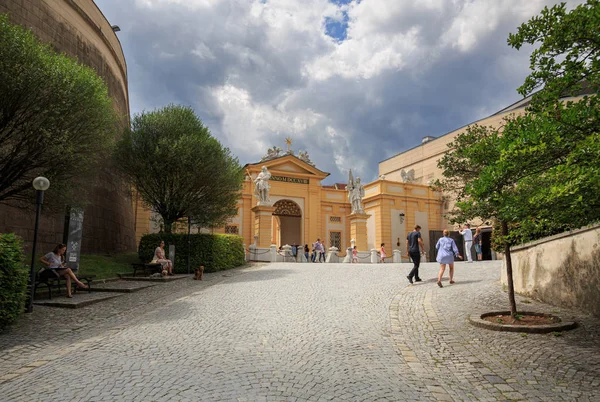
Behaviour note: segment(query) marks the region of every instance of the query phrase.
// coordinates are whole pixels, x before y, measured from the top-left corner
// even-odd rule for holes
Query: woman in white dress
[[[164,241],[161,241],[159,247],[156,248],[152,262],[155,263],[159,263],[163,266],[163,271],[166,270],[169,276],[175,275],[173,273],[173,264],[171,260],[166,259],[164,248],[165,244]]]

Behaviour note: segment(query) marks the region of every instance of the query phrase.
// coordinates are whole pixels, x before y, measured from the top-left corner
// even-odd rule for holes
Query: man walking
[[[467,257],[467,261],[468,263],[472,263],[473,262],[471,254],[471,248],[473,240],[472,233],[470,227],[470,223],[469,225],[468,223],[464,225],[463,230],[459,232],[462,236],[463,234],[465,249],[465,256]]]
[[[414,265],[407,278],[412,285],[414,277],[414,281],[418,282],[422,281],[420,277],[418,272],[420,264],[421,254],[424,253],[424,245],[420,231],[421,227],[417,224],[414,228],[413,232],[408,234],[406,244],[409,255],[412,260]]]

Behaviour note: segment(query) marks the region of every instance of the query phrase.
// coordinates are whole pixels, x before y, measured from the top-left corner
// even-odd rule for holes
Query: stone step
[[[91,292],[110,292],[127,293],[131,293],[139,291],[139,290],[155,286],[157,286],[157,283],[146,281],[139,281],[121,280],[119,281],[110,282],[106,283],[92,284]]]
[[[193,275],[181,274],[177,274],[173,276],[151,277],[147,276],[143,277],[135,276],[137,277],[129,276],[121,276],[121,280],[128,281],[137,281],[152,282],[165,283],[178,280],[184,279],[188,279],[193,278]]]
[[[80,291],[75,293],[72,298],[67,298],[64,294],[55,296],[51,299],[34,300],[34,304],[37,305],[52,307],[68,308],[73,309],[79,308],[117,297],[121,296],[125,293],[109,292],[94,292]]]

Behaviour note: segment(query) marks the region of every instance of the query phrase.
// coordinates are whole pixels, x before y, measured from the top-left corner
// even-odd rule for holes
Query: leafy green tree
[[[191,108],[174,105],[170,105],[161,109],[136,115],[132,121],[132,128],[126,132],[117,144],[115,155],[117,165],[128,180],[136,189],[147,206],[162,217],[165,232],[170,233],[174,222],[186,216],[192,217],[192,223],[205,227],[220,226],[237,213],[237,204],[242,186],[243,174],[242,169],[237,159],[213,137]]]
[[[516,159],[507,173],[514,176],[523,171],[523,178],[518,185],[532,190],[530,202],[537,204],[537,211],[530,219],[522,222],[517,233],[522,241],[585,225],[597,221],[600,217],[600,102],[597,96],[600,83],[600,1],[590,0],[568,12],[564,3],[543,9],[541,13],[520,26],[516,34],[510,34],[508,41],[510,46],[519,49],[525,44],[538,46],[530,55],[530,67],[532,71],[518,91],[523,96],[533,95],[527,114],[511,122],[511,133],[517,134],[515,140],[508,142],[504,157]],[[565,96],[576,96],[575,100],[565,101]]]
[[[48,46],[40,43],[29,30],[10,24],[6,15],[0,15],[0,202],[21,205],[31,204],[32,180],[41,174],[51,180],[49,200],[58,200],[57,204],[61,205],[65,202],[82,201],[83,189],[81,178],[93,172],[112,146],[116,130],[116,117],[106,86],[93,70],[63,55],[59,55]]]
[[[589,0],[568,12],[564,2],[550,8],[546,7],[540,13],[519,27],[517,33],[509,35],[508,44],[518,50],[525,44],[536,46],[530,57],[530,66],[531,72],[517,92],[526,97],[541,88],[545,89],[535,94],[530,111],[541,111],[549,107],[557,107],[562,96],[580,94],[583,85],[587,93],[597,93],[600,82],[600,62],[598,58],[600,47],[600,0]],[[583,108],[588,106],[588,102],[578,103]],[[587,98],[587,101],[594,101],[596,97]]]
[[[509,226],[519,221],[520,217],[527,214],[527,206],[517,202],[519,195],[519,190],[513,178],[504,174],[501,168],[503,160],[502,149],[502,143],[505,138],[500,134],[499,130],[492,127],[473,125],[448,145],[450,149],[438,162],[438,166],[442,169],[443,180],[437,180],[434,185],[445,193],[450,194],[457,200],[453,210],[447,214],[451,223],[464,222],[479,218],[483,220],[495,220],[500,223],[502,236],[499,242],[501,251],[505,254],[507,269],[508,293],[512,316],[515,317],[517,313],[512,275],[512,264],[510,250],[511,244]]]
[[[568,13],[564,4],[544,9],[542,13],[521,26],[517,33],[509,37],[509,44],[518,49],[525,43],[539,46],[531,55],[531,73],[519,91],[524,96],[534,93],[526,115],[508,118],[501,128],[472,126],[449,145],[450,150],[437,164],[443,171],[443,178],[435,184],[444,191],[453,194],[457,200],[454,210],[449,214],[451,222],[463,222],[474,218],[495,219],[501,228],[495,242],[505,253],[511,314],[516,316],[510,247],[519,243],[596,221],[600,218],[600,142],[598,137],[600,111],[596,94],[599,86],[600,2],[591,0]],[[574,101],[565,101],[565,96],[580,96]]]

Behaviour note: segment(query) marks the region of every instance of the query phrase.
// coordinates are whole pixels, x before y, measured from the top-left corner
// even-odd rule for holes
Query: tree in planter
[[[243,172],[238,160],[213,137],[191,108],[174,105],[170,105],[154,111],[141,113],[133,118],[131,129],[125,132],[117,144],[115,158],[118,166],[126,178],[135,188],[146,205],[161,216],[165,232],[171,233],[173,223],[184,217],[192,217],[192,222],[204,226],[213,226],[220,225],[237,213],[237,203],[243,180]]]
[[[452,211],[448,214],[452,223],[468,221],[477,218],[485,220],[498,220],[502,228],[502,247],[507,263],[508,292],[511,309],[511,314],[514,318],[517,313],[512,276],[512,264],[510,255],[509,224],[514,222],[517,216],[522,216],[524,211],[516,211],[520,204],[511,204],[515,198],[515,187],[512,178],[497,174],[497,168],[500,164],[501,158],[500,144],[502,140],[499,131],[493,128],[474,125],[469,128],[448,145],[451,150],[438,162],[438,166],[443,170],[442,174],[444,178],[435,182],[434,186],[446,193],[452,194],[457,201]]]
[[[0,15],[0,202],[19,206],[32,203],[32,180],[38,176],[46,176],[51,182],[48,199],[62,208],[65,203],[76,204],[86,200],[81,178],[95,169],[98,163],[111,148],[116,130],[116,117],[106,86],[93,70],[53,51],[49,46],[41,44],[29,30],[9,23],[6,15]]]
[[[510,247],[515,244],[598,221],[600,216],[600,143],[598,139],[600,110],[596,94],[600,83],[600,65],[598,58],[600,47],[600,1],[591,0],[567,13],[564,4],[544,9],[541,14],[520,27],[518,33],[509,37],[509,44],[518,49],[525,43],[542,44],[531,55],[531,67],[533,71],[519,90],[522,95],[528,95],[542,85],[542,90],[533,95],[527,115],[509,118],[501,129],[473,126],[449,145],[452,150],[439,161],[438,166],[443,169],[444,179],[436,183],[442,190],[454,194],[458,201],[450,214],[452,222],[463,221],[477,217],[485,219],[495,218],[499,223],[501,234],[496,240],[505,252],[511,316],[516,316]],[[584,96],[576,101],[564,102],[564,96],[581,94],[590,91],[594,96]]]

